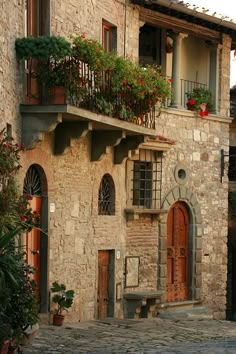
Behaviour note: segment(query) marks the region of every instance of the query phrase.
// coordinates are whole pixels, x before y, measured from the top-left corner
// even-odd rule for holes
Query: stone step
[[[192,319],[196,320],[209,319],[213,319],[213,311],[209,308],[202,306],[198,306],[194,307],[185,309],[179,309],[171,311],[158,310],[158,315],[156,315],[160,318],[171,319]]]
[[[187,301],[169,302],[160,304],[159,307],[160,310],[162,310],[162,312],[170,312],[183,309],[183,310],[190,309],[195,308],[193,307],[199,306],[201,305],[201,301],[197,300],[187,300]]]

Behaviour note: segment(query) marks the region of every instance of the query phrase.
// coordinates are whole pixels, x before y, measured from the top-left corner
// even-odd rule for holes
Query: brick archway
[[[177,186],[168,192],[162,201],[162,209],[167,211],[160,216],[159,231],[159,281],[158,288],[166,294],[167,270],[167,216],[169,211],[174,204],[178,202],[184,202],[188,211],[190,220],[189,235],[189,248],[190,252],[189,261],[189,299],[194,300],[201,300],[201,284],[202,280],[201,271],[202,257],[201,253],[202,247],[202,220],[200,207],[197,199],[195,195],[191,190],[184,186]]]

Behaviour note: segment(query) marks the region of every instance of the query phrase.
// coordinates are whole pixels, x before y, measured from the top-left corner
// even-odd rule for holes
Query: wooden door
[[[26,233],[24,237],[25,238],[24,245],[25,243],[26,253],[26,260],[28,264],[35,268],[35,272],[32,276],[32,280],[33,278],[37,284],[37,289],[36,293],[39,300],[40,296],[39,297],[40,292],[40,230],[39,230],[35,228],[28,232]],[[41,197],[35,196],[33,196],[31,201],[30,199],[30,206],[32,210],[38,212],[40,215],[41,207]]]
[[[184,204],[181,202],[176,202],[171,208],[168,215],[167,224],[167,301],[170,302],[187,300],[189,292],[188,285],[188,273],[189,251],[189,215]]]
[[[109,258],[110,252],[108,251],[98,251],[98,282],[97,303],[97,318],[99,319],[106,318],[108,315],[109,292]]]

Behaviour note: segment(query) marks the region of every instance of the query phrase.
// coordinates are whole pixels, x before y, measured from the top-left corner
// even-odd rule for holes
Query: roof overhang
[[[178,18],[191,23],[197,25],[216,31],[230,35],[232,39],[232,49],[236,49],[236,20],[230,19],[226,16],[220,15],[215,12],[211,15],[210,11],[205,8],[201,8],[194,5],[191,5],[182,1],[174,0],[130,0],[132,4],[138,5],[151,10],[173,17]]]

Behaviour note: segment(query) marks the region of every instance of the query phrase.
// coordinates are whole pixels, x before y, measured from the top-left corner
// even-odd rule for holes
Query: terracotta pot
[[[54,314],[53,317],[53,325],[60,326],[62,326],[64,321],[64,315]]]
[[[54,86],[56,87],[51,87],[49,90],[49,103],[52,104],[65,104],[66,102],[65,87],[61,86]]]
[[[204,112],[206,109],[207,103],[201,103],[203,104],[199,104],[200,109]]]
[[[0,354],[7,354],[8,353],[8,349],[10,341],[9,340],[5,340],[0,348]]]

